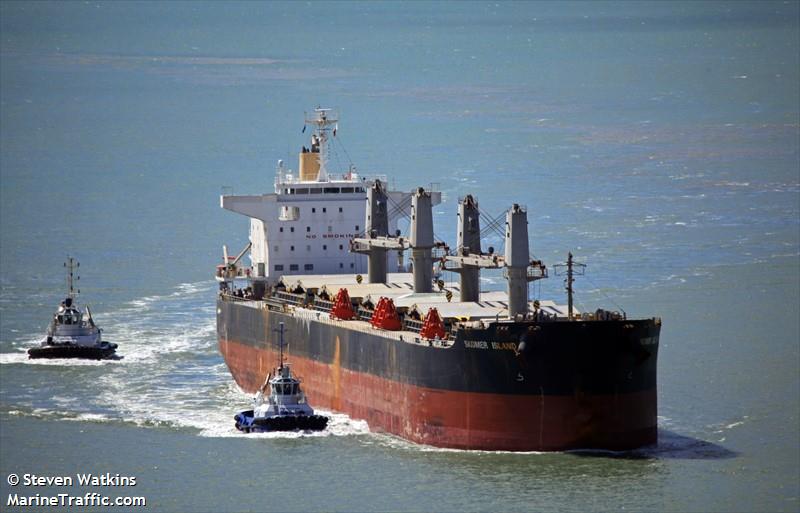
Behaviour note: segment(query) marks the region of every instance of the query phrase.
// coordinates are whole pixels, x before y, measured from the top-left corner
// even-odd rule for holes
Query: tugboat
[[[292,376],[289,363],[283,363],[283,340],[284,324],[280,323],[278,331],[280,335],[280,362],[273,378],[271,372],[254,399],[254,409],[240,412],[234,416],[235,425],[237,429],[246,433],[254,432],[287,431],[299,430],[308,431],[319,431],[325,429],[329,419],[325,416],[315,414],[313,409],[308,405],[306,397],[300,387],[300,380]],[[268,392],[267,398],[263,395]]]
[[[74,271],[80,264],[71,257],[64,265],[68,270],[67,277],[68,295],[60,304],[48,328],[45,340],[39,346],[27,350],[30,359],[47,358],[78,358],[99,360],[114,357],[117,344],[102,341],[102,331],[95,323],[88,305],[82,313],[76,303],[75,299],[78,293],[73,286],[74,279],[79,279],[74,276]]]

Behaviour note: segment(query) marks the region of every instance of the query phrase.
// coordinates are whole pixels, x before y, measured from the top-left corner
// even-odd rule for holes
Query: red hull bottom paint
[[[477,450],[533,451],[552,451],[583,448],[600,448],[610,450],[628,450],[657,442],[657,428],[650,419],[656,419],[656,390],[616,395],[508,395],[461,392],[423,388],[341,368],[337,357],[329,364],[289,355],[294,373],[303,378],[303,386],[313,406],[343,412],[353,418],[366,420],[371,429],[388,432],[414,442],[440,447]],[[220,350],[237,384],[246,392],[253,393],[263,384],[267,374],[277,363],[278,356],[274,351],[260,350],[232,341],[219,340]]]

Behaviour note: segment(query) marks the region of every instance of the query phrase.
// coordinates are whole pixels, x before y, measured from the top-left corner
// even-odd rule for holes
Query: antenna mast
[[[283,354],[284,336],[285,326],[284,322],[279,322],[279,328],[273,330],[280,334],[279,341],[280,355],[279,366],[279,370],[283,369],[283,365],[284,359]]]
[[[566,278],[564,281],[568,297],[568,320],[573,320],[573,290],[572,285],[574,281],[574,275],[584,275],[586,264],[574,262],[572,253],[569,252],[566,264],[556,264],[554,267],[557,275],[560,275],[564,274],[563,268],[566,267]]]
[[[329,133],[333,133],[334,137],[338,123],[338,117],[331,109],[318,107],[314,110],[315,116],[310,118],[306,113],[305,120],[305,125],[312,125],[319,145],[319,176],[318,181],[328,181],[327,166],[329,151],[328,145],[329,139]]]
[[[75,291],[74,286],[74,281],[81,278],[78,276],[74,276],[74,271],[81,265],[72,257],[68,256],[68,260],[64,263],[64,267],[68,269],[67,279],[68,291],[68,297],[74,299],[77,294],[80,293],[80,290]]]

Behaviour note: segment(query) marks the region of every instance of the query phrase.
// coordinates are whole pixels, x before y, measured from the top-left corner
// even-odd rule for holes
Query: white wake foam
[[[110,366],[108,370],[93,374],[92,394],[70,395],[72,388],[68,386],[45,396],[34,394],[20,400],[21,404],[14,410],[17,414],[86,422],[118,422],[144,426],[152,426],[192,430],[204,437],[290,438],[364,435],[370,432],[366,422],[354,420],[343,414],[319,411],[331,418],[325,431],[317,432],[284,432],[244,434],[236,430],[233,417],[237,412],[252,408],[252,396],[242,392],[234,382],[216,348],[215,309],[216,282],[180,283],[165,294],[136,298],[111,311],[95,314],[95,318],[104,331],[104,339],[119,344],[117,352],[121,359],[100,361],[73,359],[51,360],[29,360],[23,350],[0,354],[0,364],[75,367]],[[39,340],[17,341],[12,346],[33,347]],[[71,375],[69,379],[81,379],[80,375]]]

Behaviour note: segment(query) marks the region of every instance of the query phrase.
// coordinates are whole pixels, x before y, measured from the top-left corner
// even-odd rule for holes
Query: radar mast
[[[312,153],[319,153],[319,167],[318,182],[329,181],[327,166],[329,155],[329,150],[328,146],[330,135],[335,136],[338,125],[338,116],[332,109],[319,107],[314,110],[314,116],[309,116],[307,112],[305,115],[305,126],[313,126],[312,143]]]
[[[81,265],[72,257],[68,256],[68,260],[64,263],[64,267],[67,268],[67,275],[68,297],[73,300],[77,295],[81,290],[75,290],[74,285],[74,281],[80,280],[80,277],[74,275],[75,270]]]

